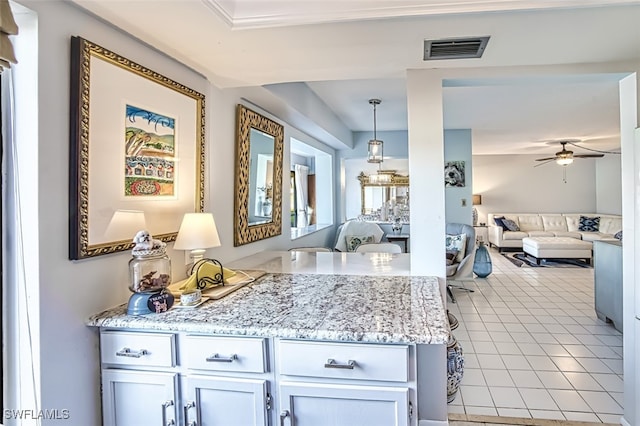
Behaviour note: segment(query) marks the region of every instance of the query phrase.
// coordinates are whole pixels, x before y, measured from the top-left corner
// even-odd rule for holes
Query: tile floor
[[[465,286],[475,289],[474,294],[453,289],[458,303],[448,303],[448,309],[459,319],[459,327],[452,333],[461,342],[465,357],[465,368],[463,380],[456,398],[448,407],[450,413],[580,421],[619,424],[623,409],[623,388],[622,335],[612,326],[596,318],[593,300],[593,269],[576,267],[517,267],[492,249],[493,272],[488,278],[465,282]]]

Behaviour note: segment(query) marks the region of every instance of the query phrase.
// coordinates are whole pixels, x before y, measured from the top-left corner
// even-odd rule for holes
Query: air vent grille
[[[485,35],[485,37],[463,38],[440,40],[424,40],[424,60],[452,59],[475,58],[481,58],[490,37]]]

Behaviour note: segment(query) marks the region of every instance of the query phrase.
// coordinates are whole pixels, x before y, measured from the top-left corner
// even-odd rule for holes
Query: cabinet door
[[[316,383],[281,382],[280,389],[280,425],[293,426],[405,426],[409,425],[410,408],[408,399],[409,389],[405,387],[390,387],[347,385],[340,385]]]
[[[177,425],[176,406],[177,375],[173,373],[148,372],[112,369],[102,369],[102,384],[103,414],[104,426],[126,426],[157,425],[168,426]]]
[[[267,384],[266,380],[217,377],[198,375],[190,375],[181,377],[181,386],[183,394],[183,408],[185,415],[185,425],[196,424],[200,426],[227,426],[232,425],[255,426],[267,426]]]

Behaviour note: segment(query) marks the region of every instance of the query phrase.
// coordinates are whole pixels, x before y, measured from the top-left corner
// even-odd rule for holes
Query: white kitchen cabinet
[[[415,371],[411,362],[411,345],[391,344],[387,345],[359,343],[293,340],[283,339],[277,341],[276,352],[280,426],[407,426],[416,424],[417,417],[413,415],[413,404],[410,399],[415,393]]]
[[[138,331],[101,330],[101,349],[103,409],[104,426],[131,426],[152,425],[175,426],[268,426],[271,406],[271,396],[269,392],[269,366],[266,353],[266,338],[244,338]]]
[[[245,425],[268,426],[268,410],[270,406],[270,397],[267,393],[267,381],[258,379],[247,379],[205,376],[205,375],[181,376],[182,399],[185,425],[212,426]]]
[[[102,397],[104,426],[126,426],[157,425],[170,426],[178,424],[177,405],[177,374],[166,372],[137,371],[116,369],[102,369]]]
[[[412,407],[409,403],[409,387],[374,386],[328,383],[310,383],[282,381],[279,386],[280,398],[280,426],[409,426]]]

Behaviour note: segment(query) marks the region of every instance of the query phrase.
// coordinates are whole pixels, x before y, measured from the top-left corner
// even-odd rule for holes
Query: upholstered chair
[[[370,241],[363,241],[363,243],[369,242],[372,243],[379,243],[384,235],[384,232],[378,224],[371,222],[352,220],[346,222],[338,227],[337,232],[337,236],[335,242],[335,251],[345,252],[349,251],[347,243],[347,237],[363,237],[364,240],[371,236]]]
[[[470,292],[474,290],[464,287],[464,280],[473,279],[473,266],[476,248],[475,243],[475,229],[470,225],[458,223],[446,223],[446,235],[454,235],[465,234],[465,247],[464,254],[461,261],[447,266],[447,293],[454,304],[456,301],[453,292],[454,288]],[[453,281],[461,282],[461,285],[454,285],[450,283]]]

